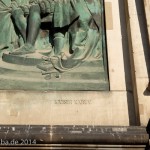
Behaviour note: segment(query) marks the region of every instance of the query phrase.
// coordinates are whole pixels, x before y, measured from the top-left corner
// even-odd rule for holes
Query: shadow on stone
[[[144,92],[143,94],[146,96],[150,96],[150,81],[148,85],[148,86]]]
[[[149,135],[149,140],[150,138],[150,118],[148,124],[146,128],[147,132]],[[148,143],[146,149],[146,150],[150,150],[150,143]]]

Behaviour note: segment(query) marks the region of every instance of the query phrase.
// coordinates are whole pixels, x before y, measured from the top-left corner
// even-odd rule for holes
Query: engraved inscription
[[[92,104],[92,100],[87,100],[83,99],[79,100],[71,100],[67,99],[69,100],[65,99],[61,99],[59,100],[54,100],[55,104],[60,104],[65,105],[70,104],[68,105],[72,104],[71,105],[73,104],[78,105],[88,105]]]

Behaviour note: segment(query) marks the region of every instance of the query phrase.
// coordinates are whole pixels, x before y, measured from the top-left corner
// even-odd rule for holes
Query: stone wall
[[[108,59],[108,68],[110,84],[110,91],[79,91],[75,92],[71,91],[58,92],[60,91],[50,92],[43,92],[21,91],[1,91],[0,94],[0,112],[4,115],[1,115],[0,120],[5,124],[30,124],[61,125],[105,125],[109,126],[113,125],[122,126],[136,125],[134,105],[134,100],[132,92],[132,86],[131,73],[127,35],[125,14],[124,1],[120,2],[119,0],[106,0],[105,3],[106,27],[106,36]]]
[[[149,107],[150,103],[150,93],[147,89],[148,84],[149,80],[150,70],[150,55],[148,37],[146,26],[146,21],[149,25],[149,18],[148,20],[149,10],[149,1],[146,0],[144,1],[147,19],[145,17],[143,1],[139,0],[140,1],[128,1],[128,8],[129,12],[128,21],[128,28],[130,31],[130,37],[131,43],[130,47],[131,53],[130,51],[132,62],[133,68],[132,68],[135,92],[135,100],[138,104],[137,105],[137,109],[139,109],[140,123],[140,125],[142,125],[146,126],[150,117],[150,111]],[[149,31],[149,27],[148,25],[148,29]]]
[[[144,0],[144,4],[142,0],[105,0],[105,10],[106,32],[107,53],[108,61],[108,67],[110,86],[110,91],[47,91],[43,92],[27,91],[0,91],[0,122],[6,125],[10,128],[3,127],[1,132],[6,132],[10,130],[12,126],[10,125],[47,125],[49,130],[44,131],[48,136],[49,140],[48,142],[52,142],[60,144],[53,140],[52,136],[63,143],[66,139],[64,137],[70,137],[70,133],[75,133],[78,139],[85,128],[90,132],[94,130],[93,134],[93,143],[98,145],[98,143],[94,143],[95,138],[100,141],[101,146],[98,149],[138,149],[144,149],[148,143],[148,135],[146,132],[146,127],[150,118],[150,91],[147,90],[150,74],[150,22],[150,4],[149,0]],[[110,148],[111,142],[105,143],[104,141],[110,137],[107,133],[106,137],[108,138],[104,139],[103,138],[106,132],[108,133],[107,127],[104,131],[102,126],[113,126],[109,134],[116,137],[121,134],[123,139],[126,142],[126,138],[130,137],[132,140],[128,143],[123,143],[122,139],[120,138],[120,143],[115,143],[119,139],[114,139],[114,143],[117,147],[113,146]],[[54,125],[61,125],[65,126],[65,135],[63,129],[60,131],[64,136],[60,137],[51,131]],[[83,142],[85,145],[86,136],[83,136]],[[131,126],[131,128],[126,128],[120,126]],[[80,133],[81,125],[84,127]],[[71,125],[70,131],[67,125]],[[20,131],[20,127],[14,129]],[[131,132],[134,138],[129,136]],[[143,143],[142,139],[143,135],[145,139]],[[31,130],[32,135],[32,129],[35,129],[28,126]],[[106,145],[102,148],[102,144]],[[92,127],[87,126],[92,124]],[[135,131],[135,126],[138,126]],[[144,11],[144,7],[145,5],[145,13]],[[66,127],[68,132],[66,133]],[[23,130],[23,136],[25,130]]]

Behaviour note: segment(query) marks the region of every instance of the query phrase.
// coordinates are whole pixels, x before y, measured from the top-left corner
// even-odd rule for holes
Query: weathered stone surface
[[[1,146],[6,146],[6,143],[12,142],[9,146],[20,146],[22,143],[22,146],[33,146],[37,147],[38,145],[41,146],[45,144],[60,144],[67,147],[71,144],[70,147],[74,148],[81,147],[81,145],[86,148],[95,148],[93,144],[97,144],[99,148],[106,148],[110,147],[109,144],[113,148],[119,148],[119,144],[122,148],[132,148],[136,147],[140,149],[144,148],[148,142],[148,135],[145,128],[143,127],[115,127],[89,126],[27,126],[29,125],[23,126],[3,125],[0,129],[0,137],[2,144]],[[13,141],[19,144],[13,145]],[[87,146],[87,147],[82,144],[88,144]],[[47,145],[48,147],[53,146],[51,145]],[[23,142],[30,143],[28,144],[23,143]],[[77,147],[77,144],[81,144],[79,145]],[[53,145],[55,147],[57,145]],[[14,141],[11,140],[14,139]],[[88,147],[89,144],[90,147]]]
[[[145,4],[146,12],[148,12],[149,4],[149,2],[145,0],[145,1],[136,0],[138,1],[131,0],[127,0],[127,15],[128,25],[130,45],[130,55],[132,64],[132,72],[134,95],[137,120],[141,120],[139,122],[140,125],[144,125],[146,126],[148,121],[150,117],[150,109],[146,106],[150,105],[149,97],[150,93],[147,89],[149,80],[150,70],[150,55],[148,38],[144,9],[143,1]],[[149,23],[149,19],[147,16],[147,20]]]
[[[124,92],[125,91],[119,92],[107,92],[81,91],[83,92],[77,91],[73,91],[67,92],[69,91],[38,92],[34,92],[18,91],[20,92],[12,91],[0,91],[0,115],[0,121],[4,124],[18,124],[25,125],[23,124],[38,125],[43,125],[41,124],[48,125],[107,125],[112,126],[119,125],[123,126],[124,125],[129,126],[129,113],[128,109],[127,98],[132,102],[132,94]],[[131,113],[133,113],[130,109]]]

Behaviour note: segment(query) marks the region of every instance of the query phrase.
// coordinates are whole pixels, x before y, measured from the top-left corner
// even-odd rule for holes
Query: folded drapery
[[[14,6],[15,7],[17,8],[20,5],[28,4],[28,0],[13,0],[15,1],[7,0],[0,0],[0,45],[8,45],[17,43],[18,37],[17,33],[16,35],[16,30],[15,30],[13,22],[11,18],[11,12]]]
[[[11,3],[4,3],[4,1],[1,1],[0,19],[2,20],[0,23],[0,30],[2,30],[1,35],[0,42],[8,44],[17,42],[17,36],[11,18],[11,10],[20,9],[24,10],[29,8],[33,5],[39,5],[41,10],[41,14],[49,13],[53,12],[53,18],[52,20],[53,24],[53,28],[56,32],[54,35],[54,40],[61,40],[65,42],[63,47],[58,55],[50,56],[50,60],[54,67],[58,70],[62,72],[67,71],[79,65],[83,62],[87,60],[100,60],[103,55],[104,45],[104,40],[103,18],[103,6],[102,1],[96,0],[30,0],[25,3],[22,1],[13,0]],[[65,28],[67,25],[67,27],[64,33],[62,32],[61,28]],[[59,44],[57,41],[57,45],[54,45],[54,49],[55,51]],[[60,28],[58,31],[56,28]],[[61,36],[56,36],[60,34]],[[62,35],[64,34],[64,38]],[[70,52],[71,49],[71,54]]]

